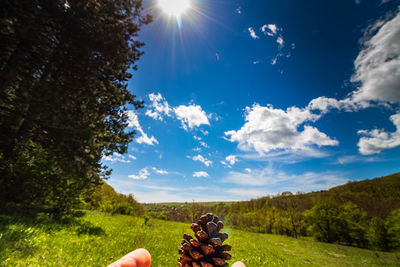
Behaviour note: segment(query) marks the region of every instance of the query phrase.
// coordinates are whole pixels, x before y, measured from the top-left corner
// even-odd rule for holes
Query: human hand
[[[138,249],[124,256],[115,262],[109,265],[108,267],[150,267],[151,265],[151,256],[149,252],[147,250],[143,249]],[[232,267],[247,267],[241,262],[237,262],[232,265]]]

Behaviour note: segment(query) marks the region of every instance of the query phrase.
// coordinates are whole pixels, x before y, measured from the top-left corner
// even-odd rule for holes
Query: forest
[[[200,215],[209,211],[213,212],[235,227],[255,232],[279,234],[297,238],[301,236],[312,236],[319,241],[331,243],[336,243],[365,248],[371,248],[383,250],[390,250],[400,246],[400,173],[395,174],[369,180],[355,181],[323,191],[307,193],[296,193],[286,192],[273,196],[268,196],[248,201],[208,203],[189,203],[145,204],[147,215],[160,219],[182,221],[192,221]]]

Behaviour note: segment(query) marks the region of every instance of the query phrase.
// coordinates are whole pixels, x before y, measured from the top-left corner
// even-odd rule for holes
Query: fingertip
[[[149,252],[145,249],[143,248],[141,248],[129,253],[132,254],[132,258],[136,259],[137,267],[150,267],[151,265],[151,256]]]
[[[108,266],[111,267],[150,267],[151,265],[151,256],[149,252],[145,249],[141,248],[136,250],[129,253],[112,264]]]
[[[244,263],[240,261],[236,262],[230,267],[246,267]]]

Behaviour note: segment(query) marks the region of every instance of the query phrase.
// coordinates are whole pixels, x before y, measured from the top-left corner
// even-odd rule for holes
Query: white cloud
[[[208,167],[211,165],[212,165],[213,162],[210,160],[206,158],[199,154],[197,156],[193,156],[192,159],[192,160],[196,161],[200,161],[201,162]]]
[[[284,41],[282,37],[280,36],[279,36],[276,41],[279,45],[279,48],[282,48],[284,45]]]
[[[254,66],[255,65],[260,63],[260,61],[258,60],[254,61],[253,62]]]
[[[133,155],[128,155],[128,157],[134,160],[138,159]]]
[[[138,175],[129,175],[128,177],[132,179],[140,180],[143,179],[141,180],[147,179],[150,174],[150,173],[147,168],[144,168],[139,171]]]
[[[236,10],[237,15],[238,14],[241,14],[242,12],[240,5]]]
[[[249,27],[248,30],[250,34],[250,35],[253,39],[257,39],[260,37],[258,36],[257,36],[253,28],[251,27]]]
[[[358,143],[359,150],[361,154],[366,155],[377,154],[384,150],[394,148],[400,145],[400,113],[393,115],[389,118],[396,127],[396,132],[387,132],[381,129],[375,129],[370,131],[366,130],[361,130],[357,132],[361,135],[364,135],[360,139]]]
[[[276,150],[296,151],[301,150],[309,150],[315,145],[319,147],[326,146],[334,146],[338,145],[338,141],[334,140],[314,127],[303,124],[306,122],[314,122],[321,117],[312,113],[307,109],[302,109],[295,107],[291,107],[286,110],[276,109],[269,105],[266,107],[261,106],[255,103],[252,107],[246,107],[245,124],[237,131],[232,130],[224,133],[229,137],[228,140],[232,142],[238,142],[238,148],[245,151],[255,151],[261,154]],[[299,127],[304,125],[303,129]]]
[[[334,172],[323,172],[319,173],[315,172],[308,172],[301,174],[289,174],[283,171],[274,170],[271,166],[263,169],[254,169],[251,173],[245,172],[239,172],[231,171],[222,181],[226,183],[231,183],[242,186],[246,186],[249,188],[240,188],[243,189],[255,189],[251,187],[257,187],[256,190],[262,190],[263,187],[265,192],[270,192],[274,194],[285,191],[298,192],[298,191],[307,192],[321,190],[325,190],[338,185],[346,183],[349,180],[340,173]]]
[[[139,122],[139,120],[137,114],[132,110],[127,110],[126,113],[128,117],[128,127],[132,127],[136,129],[141,135],[140,137],[136,138],[135,139],[136,142],[140,144],[145,143],[143,144],[151,145],[158,144],[158,140],[153,136],[152,136],[149,138],[148,136],[143,130]]]
[[[174,187],[159,186],[155,185],[141,185],[141,187],[154,190],[171,191],[178,191],[181,189]]]
[[[210,133],[206,130],[200,129],[200,130],[205,136],[209,134]]]
[[[203,150],[199,147],[194,148],[192,150],[196,152],[200,152]]]
[[[230,165],[234,165],[238,160],[236,155],[230,155],[225,158],[225,159]]]
[[[249,168],[245,168],[245,170],[247,173],[251,173],[253,171]]]
[[[330,98],[323,96],[321,96],[310,101],[307,107],[308,109],[313,110],[318,110],[322,113],[320,114],[325,114],[334,109],[340,110],[344,110],[348,112],[357,111],[363,108],[369,107],[370,105],[367,101],[356,102],[349,98],[346,98],[342,100],[338,100],[334,98]]]
[[[116,152],[111,155],[105,156],[105,154],[102,158],[103,160],[113,162],[111,163],[115,162],[128,163],[132,162],[130,160],[126,160],[124,156],[121,154]],[[129,157],[131,156],[130,154]]]
[[[334,163],[344,165],[353,163],[358,162],[376,162],[384,160],[376,157],[368,157],[357,155],[345,155],[347,156],[342,156],[338,157],[336,162]]]
[[[144,143],[145,144],[154,146],[152,145],[156,144],[159,144],[158,140],[153,136],[150,137],[150,138],[142,131],[141,130],[142,136],[139,137],[135,139],[136,142],[140,144]]]
[[[255,198],[262,197],[268,195],[268,192],[264,191],[266,190],[253,189],[235,188],[233,189],[228,189],[227,192],[228,193],[242,197],[251,198]]]
[[[231,168],[231,167],[228,163],[224,161],[220,161],[221,164],[229,168]]]
[[[248,153],[240,155],[240,157],[247,160],[265,162],[277,162],[287,164],[292,164],[296,163],[301,162],[308,158],[325,158],[331,155],[329,152],[321,150],[317,148],[309,148],[306,150],[296,150],[298,151],[290,150],[281,150],[269,152],[266,154],[260,154],[256,152]]]
[[[220,161],[221,164],[229,168],[233,168],[232,167],[235,163],[239,161],[236,155],[230,155],[225,158],[225,161]]]
[[[145,114],[148,116],[158,120],[163,120],[163,115],[169,116],[170,118],[172,110],[169,105],[165,98],[159,93],[155,94],[156,93],[152,93],[148,96],[151,102],[150,108],[148,109],[147,110]]]
[[[209,177],[209,174],[207,172],[203,171],[198,171],[200,172],[195,172],[193,173],[193,177],[199,177],[197,178],[204,177]]]
[[[202,109],[200,105],[191,104],[189,105],[182,105],[175,107],[171,107],[163,96],[159,93],[152,93],[148,95],[151,102],[150,108],[148,108],[145,114],[150,117],[154,119],[162,121],[164,116],[171,117],[175,116],[179,120],[181,121],[182,125],[185,130],[192,129],[201,125],[210,125],[209,118],[213,118],[213,114],[208,114]],[[140,126],[136,115],[136,121],[134,121],[133,125],[138,125]],[[200,130],[204,135],[208,135],[208,131],[204,130]],[[195,135],[194,139],[200,140]],[[220,118],[215,114],[217,120]],[[150,140],[153,138],[148,138],[146,139]],[[157,140],[153,140],[154,142]]]
[[[205,142],[201,141],[198,143],[201,143],[199,144],[205,148],[209,148],[209,147]]]
[[[201,106],[192,104],[187,106],[183,105],[177,106],[179,107],[174,108],[174,111],[177,117],[181,122],[182,123],[182,127],[186,130],[187,130],[189,126],[190,129],[197,127],[201,125],[210,125],[209,121],[206,114],[202,109]]]
[[[355,74],[352,76],[351,81],[359,84],[358,90],[352,96],[355,101],[381,101],[393,103],[400,103],[400,12],[393,18],[386,21],[379,21],[370,27],[366,34],[376,32],[376,34],[371,37],[368,36],[364,38],[363,47],[356,59],[354,63],[355,67]]]
[[[157,167],[152,167],[152,170],[158,174],[165,175],[169,173],[168,171],[160,169],[155,168]]]
[[[262,32],[266,35],[270,36],[274,36],[276,35],[278,30],[281,30],[274,24],[266,24],[268,25],[264,25],[260,28]]]

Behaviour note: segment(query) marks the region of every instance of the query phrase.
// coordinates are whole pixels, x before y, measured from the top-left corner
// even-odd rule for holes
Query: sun
[[[163,11],[170,16],[175,16],[176,18],[180,18],[183,13],[188,9],[190,8],[190,0],[158,0],[158,4]]]

